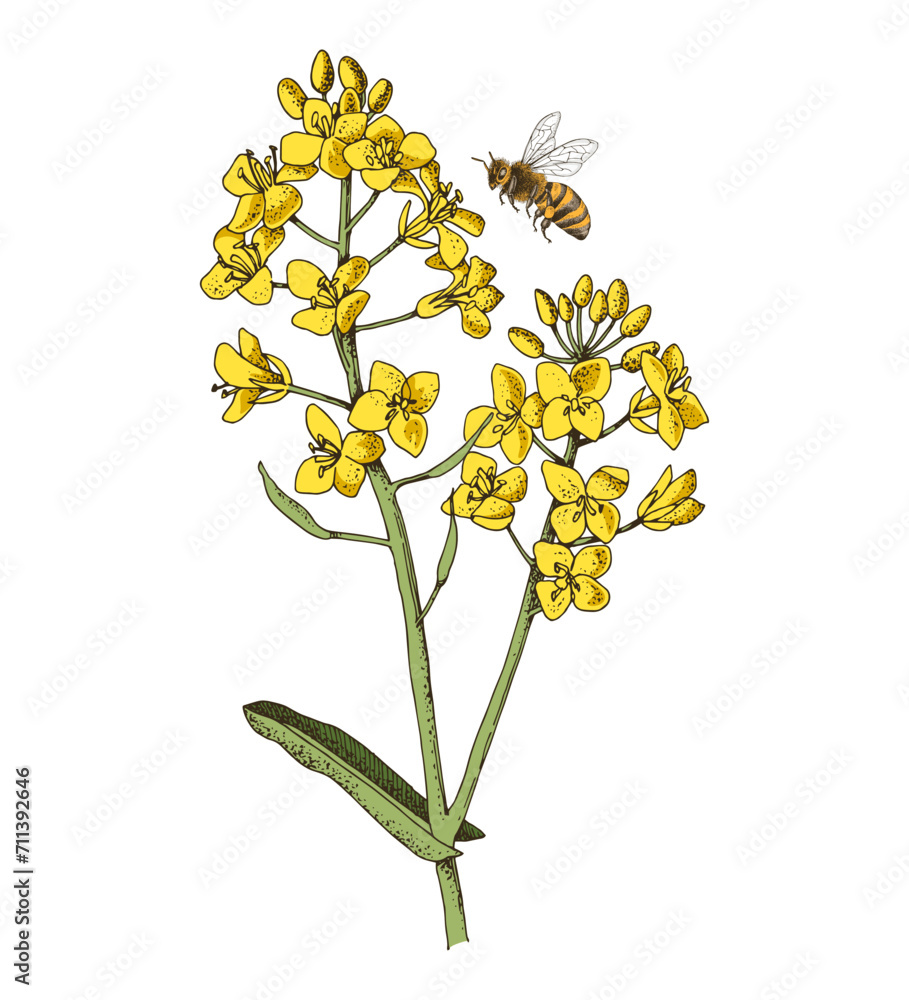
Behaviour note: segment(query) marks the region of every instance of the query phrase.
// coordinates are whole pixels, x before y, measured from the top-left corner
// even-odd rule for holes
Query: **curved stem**
[[[557,324],[553,323],[550,327],[559,344],[568,356],[568,360],[574,360],[576,356],[576,352],[566,344],[560,335],[557,328]]]
[[[597,350],[602,343],[612,330],[617,321],[612,319],[602,334],[592,343],[596,329],[589,339],[588,343],[585,347],[585,353],[590,354]],[[609,350],[623,338],[621,336],[606,346],[603,351]]]
[[[525,550],[518,539],[511,526],[509,524],[507,530],[512,540],[523,558],[531,567],[535,566],[535,561]]]
[[[378,199],[380,192],[375,190],[367,201],[350,221],[349,229],[353,229],[365,215]]]
[[[538,438],[536,434],[532,434],[532,443],[539,448],[553,461],[559,464],[565,464],[563,458],[552,451]]]
[[[400,245],[405,242],[405,238],[399,235],[391,244],[369,261],[370,268],[374,267]]]
[[[327,238],[318,233],[299,219],[295,214],[290,219],[294,224],[312,238],[334,249],[338,250],[338,243]]]
[[[581,441],[579,446],[583,446],[594,443],[614,432],[630,419],[630,412],[625,414],[622,418],[608,428],[603,429],[598,438],[593,440],[587,439]]]
[[[358,325],[357,329],[360,331],[378,328],[406,321],[417,316],[416,308],[410,312],[390,319],[372,323]]]
[[[294,385],[286,386],[288,392],[305,396],[319,400],[330,404],[339,406],[349,410],[351,409],[351,404],[343,399]]]

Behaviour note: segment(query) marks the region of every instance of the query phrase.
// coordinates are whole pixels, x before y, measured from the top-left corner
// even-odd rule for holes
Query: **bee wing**
[[[539,121],[532,132],[522,157],[522,161],[528,166],[533,166],[535,162],[555,148],[555,137],[561,116],[560,112],[555,112],[546,116]]]
[[[570,176],[576,173],[584,162],[598,149],[598,142],[588,139],[577,139],[550,150],[543,158],[536,160],[533,164],[534,169],[548,175],[560,177]]]

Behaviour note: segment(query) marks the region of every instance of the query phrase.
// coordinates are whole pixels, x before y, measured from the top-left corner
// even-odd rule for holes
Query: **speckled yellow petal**
[[[242,279],[237,279],[232,277],[235,272],[218,261],[200,281],[201,287],[205,294],[214,299],[223,299],[239,288],[243,283]]]
[[[372,169],[377,169],[382,166],[376,146],[369,136],[369,129],[367,129],[367,137],[346,146],[343,155],[348,164],[355,170]]]
[[[538,582],[534,587],[543,612],[546,618],[550,620],[556,620],[565,612],[571,603],[570,587],[559,587],[555,581],[547,580]]]
[[[366,126],[367,118],[366,113],[349,113],[341,114],[334,126],[333,137],[345,145],[355,142],[363,136]]]
[[[318,168],[314,164],[302,165],[298,165],[285,163],[276,174],[276,183],[299,182],[304,182],[314,176],[318,173]]]
[[[679,411],[669,400],[664,399],[660,407],[657,430],[662,440],[673,450],[677,448],[682,438],[684,427]]]
[[[476,213],[462,208],[456,208],[450,221],[454,225],[473,236],[479,236],[483,231],[485,224],[484,219]]]
[[[431,161],[436,154],[436,150],[429,139],[425,134],[417,132],[407,134],[402,140],[398,149],[398,164],[405,170],[421,167]]]
[[[683,423],[686,428],[693,429],[703,424],[708,422],[708,417],[698,397],[692,391],[687,391],[682,399],[676,403],[677,408],[681,417]]]
[[[323,456],[310,458],[304,461],[298,470],[295,482],[295,490],[300,493],[316,494],[328,492],[332,487],[334,482],[334,468]]]
[[[471,517],[480,504],[480,500],[472,490],[469,485],[460,485],[454,492],[454,512],[456,516],[467,517]],[[444,513],[451,515],[451,497],[443,503],[441,508]]]
[[[266,267],[261,267],[250,280],[239,287],[238,292],[241,296],[252,304],[257,305],[267,304],[271,300],[273,291],[271,271]]]
[[[537,428],[541,427],[545,404],[539,392],[534,392],[526,399],[524,404],[521,409],[521,418],[527,425],[533,428]]]
[[[567,545],[573,543],[584,533],[586,522],[583,506],[576,503],[559,504],[550,515],[550,522],[555,531],[559,541]]]
[[[343,333],[347,333],[365,307],[370,297],[368,292],[357,291],[341,299],[337,309],[337,323],[339,330]]]
[[[573,591],[572,599],[575,606],[579,610],[588,612],[600,610],[608,604],[610,596],[608,591],[598,581],[587,575],[576,576],[577,589]]]
[[[342,179],[348,176],[352,170],[343,157],[345,145],[340,139],[332,137],[323,141],[319,162],[320,167],[324,172],[337,179]]]
[[[425,413],[432,407],[439,393],[439,377],[437,373],[423,371],[415,373],[406,380],[406,390],[412,402],[411,409],[418,413]]]
[[[580,473],[575,469],[546,459],[542,464],[542,471],[547,488],[551,495],[560,503],[572,503],[584,494],[584,484]]]
[[[536,379],[539,392],[544,402],[548,404],[552,400],[565,395],[569,399],[575,398],[577,394],[577,388],[564,368],[554,362],[542,362],[536,368]]]
[[[302,206],[302,196],[291,184],[274,184],[265,194],[264,219],[264,225],[271,229],[277,229],[283,226]]]
[[[422,191],[416,178],[409,171],[402,170],[392,184],[392,190],[399,193],[416,194],[423,198]]]
[[[667,370],[660,360],[650,353],[644,353],[641,358],[641,369],[648,387],[656,395],[661,397],[665,395],[668,378]]]
[[[575,556],[571,571],[573,575],[584,574],[596,579],[608,570],[611,563],[611,552],[607,545],[594,545],[582,548]]]
[[[588,509],[586,513],[587,525],[592,534],[605,543],[610,542],[615,535],[619,525],[620,518],[618,509],[610,502],[595,502],[593,513]]]
[[[374,119],[365,128],[365,137],[370,140],[378,140],[388,138],[392,140],[397,147],[404,138],[406,134],[394,118],[387,115],[383,115]]]
[[[678,378],[685,366],[683,353],[677,344],[670,344],[664,351],[660,360],[668,372],[675,370]]]
[[[267,365],[263,359],[262,367],[248,360],[236,351],[232,346],[222,342],[216,349],[214,363],[217,374],[226,384],[237,387],[256,388],[257,386],[252,379],[271,382],[276,381],[277,376],[267,371]]]
[[[604,414],[601,405],[597,402],[592,402],[582,409],[570,411],[570,421],[572,426],[590,440],[597,440],[602,432],[604,420]]]
[[[375,361],[371,369],[369,386],[371,390],[377,390],[383,392],[389,399],[395,394],[401,392],[406,380],[402,372],[394,366],[382,361]]]
[[[511,468],[495,477],[495,496],[510,502],[517,502],[523,499],[527,490],[527,476],[524,470],[520,468]]]
[[[512,504],[496,497],[486,497],[479,505],[472,515],[472,520],[478,525],[490,530],[502,530],[508,527],[514,516],[514,508]]]
[[[292,321],[293,325],[321,336],[330,334],[335,323],[335,312],[334,308],[317,306],[313,308],[302,310],[294,314]]]
[[[467,307],[459,303],[462,322],[462,330],[469,335],[478,339],[485,337],[490,331],[491,325],[487,316],[472,301]]]
[[[347,434],[344,440],[341,453],[346,457],[360,464],[368,464],[381,457],[385,450],[385,446],[381,438],[370,432],[359,432],[355,431]]]
[[[388,428],[391,439],[396,445],[416,458],[424,448],[427,437],[427,425],[426,420],[420,413],[413,413],[407,418],[399,409],[394,415]]]
[[[573,561],[572,553],[565,546],[539,541],[534,546],[534,556],[538,569],[546,576],[554,576],[563,575],[571,569]]]
[[[258,250],[262,263],[264,263],[283,241],[284,237],[284,232],[283,228],[273,228],[262,227],[254,233],[251,242]]]
[[[308,430],[318,445],[324,441],[329,442],[337,451],[341,449],[342,442],[340,430],[330,416],[316,404],[309,404],[306,413],[306,419]]]
[[[349,290],[353,290],[362,282],[369,272],[369,262],[364,256],[354,256],[337,268],[333,278]]]
[[[452,268],[461,263],[466,255],[467,245],[462,238],[443,225],[436,226],[439,236],[439,252],[447,267]]]
[[[586,490],[587,495],[594,499],[602,501],[614,499],[622,495],[626,490],[629,480],[628,470],[616,467],[604,466],[593,473],[587,481]]]
[[[509,415],[516,415],[524,403],[526,388],[524,380],[520,373],[513,369],[497,363],[492,370],[491,377],[494,403],[499,412]]]
[[[334,483],[337,490],[345,496],[352,497],[357,495],[366,475],[363,465],[346,457],[341,457],[335,466]]]
[[[602,399],[608,393],[611,383],[611,370],[608,362],[595,359],[575,364],[571,372],[571,379],[577,388],[578,394],[596,400]]]
[[[348,418],[349,422],[353,427],[367,431],[379,431],[387,428],[396,411],[390,406],[389,398],[383,391],[370,391],[366,392],[358,398]]]
[[[542,425],[543,435],[547,440],[555,440],[568,434],[572,427],[570,406],[568,402],[561,398],[556,398],[546,405],[543,415]]]
[[[691,496],[696,488],[697,482],[695,470],[691,469],[663,487],[663,493],[657,497],[657,505],[661,507],[679,502]]]
[[[253,228],[262,220],[265,209],[265,196],[259,193],[245,195],[239,198],[234,215],[228,226],[233,232],[244,233]]]
[[[259,187],[251,182],[255,177],[250,155],[245,153],[237,156],[223,178],[222,182],[224,187],[228,192],[237,196],[243,196],[259,192]]]
[[[304,101],[302,120],[303,125],[307,133],[324,138],[328,137],[331,133],[333,116],[330,104],[321,98],[311,98]],[[287,161],[282,152],[282,159],[286,162],[298,162],[296,161]]]
[[[509,431],[502,436],[501,444],[503,452],[510,462],[519,465],[524,461],[532,445],[532,431],[522,420],[518,419]]]

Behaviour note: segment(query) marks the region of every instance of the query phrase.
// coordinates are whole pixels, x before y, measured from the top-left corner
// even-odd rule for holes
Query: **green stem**
[[[556,339],[562,348],[569,357],[569,361],[575,359],[576,353],[574,349],[569,347],[563,340],[558,331],[557,324],[553,323],[550,327]]]
[[[510,525],[509,524],[507,530],[511,538],[524,560],[532,567],[535,565],[535,561],[524,549]]]
[[[362,324],[357,326],[359,331],[368,330],[390,325],[397,323],[406,321],[413,318],[417,315],[416,308],[410,312],[394,318],[368,324]]]
[[[542,577],[534,565],[530,570],[515,628],[502,670],[498,679],[471,749],[462,783],[449,812],[449,819],[458,826],[465,818],[477,786],[482,768],[489,751],[525,646],[533,618],[539,609],[534,586]],[[578,445],[578,434],[572,431],[563,460],[565,464],[572,466],[577,455]],[[551,543],[556,535],[548,515],[547,520],[540,540]]]
[[[539,448],[553,461],[559,464],[565,464],[561,456],[558,455],[551,450],[538,438],[536,434],[532,434],[532,438],[533,444]]]
[[[415,483],[430,478],[434,478],[445,474],[453,469],[463,460],[474,445],[485,428],[493,418],[495,414],[490,414],[473,434],[458,450],[438,464],[425,472],[409,477],[394,481],[392,485],[395,491],[406,485]]]
[[[585,353],[590,354],[596,351],[614,327],[616,320],[612,319],[601,336],[597,338],[595,342],[585,345]],[[603,351],[609,350],[622,339],[621,334],[617,339],[605,347]],[[590,341],[593,341],[594,334],[596,333],[596,327],[593,334],[591,334]]]
[[[581,441],[579,446],[583,446],[594,443],[614,432],[630,419],[630,412],[626,414],[614,424],[609,427],[602,430],[598,438],[593,440],[587,439]]]
[[[290,286],[286,283],[272,281],[272,288],[282,288],[286,289]]]
[[[463,904],[463,900],[456,860],[451,858],[436,864],[436,871],[443,903],[447,942],[448,948],[468,940]]]
[[[318,233],[299,219],[295,214],[290,220],[309,236],[325,245],[337,250],[339,244],[327,238]]]
[[[286,391],[291,393],[305,396],[319,400],[330,404],[339,406],[349,410],[352,408],[350,403],[337,397],[321,393],[314,390],[304,388],[294,385],[286,386]]]
[[[351,230],[356,226],[378,199],[380,192],[375,190],[367,201],[351,220],[348,228]]]
[[[405,242],[404,236],[399,235],[391,244],[369,261],[370,268],[375,266],[400,245]]]

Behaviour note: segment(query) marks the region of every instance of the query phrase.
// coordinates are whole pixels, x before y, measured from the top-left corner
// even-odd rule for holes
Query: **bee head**
[[[498,186],[506,183],[509,178],[511,170],[510,164],[506,160],[500,159],[496,159],[490,151],[490,162],[487,166],[486,162],[477,158],[472,158],[482,163],[487,170],[489,187],[492,191]]]

